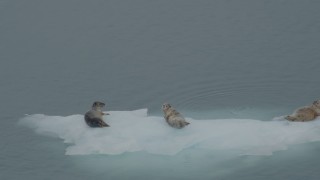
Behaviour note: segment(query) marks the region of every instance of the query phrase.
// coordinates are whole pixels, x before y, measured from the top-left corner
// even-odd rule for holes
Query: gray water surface
[[[130,153],[114,156],[105,155],[65,156],[66,145],[59,139],[42,136],[27,128],[18,125],[18,121],[26,114],[40,114],[64,116],[76,114],[84,114],[95,100],[106,101],[108,110],[130,110],[149,108],[149,115],[162,116],[161,105],[165,102],[170,102],[186,116],[196,119],[217,119],[244,118],[268,121],[275,117],[291,113],[295,108],[309,104],[320,97],[319,73],[320,59],[320,1],[308,0],[303,1],[295,0],[206,0],[194,1],[190,0],[154,1],[138,0],[134,1],[96,0],[92,1],[72,0],[39,1],[0,0],[0,81],[2,85],[0,90],[1,108],[3,112],[0,116],[2,123],[0,133],[1,148],[0,153],[0,179],[165,179],[266,179],[315,180],[320,178],[318,151],[320,147],[319,142],[293,146],[285,151],[278,152],[271,156],[237,156],[219,155],[220,152],[205,152],[189,149],[172,157],[152,155],[142,152]]]

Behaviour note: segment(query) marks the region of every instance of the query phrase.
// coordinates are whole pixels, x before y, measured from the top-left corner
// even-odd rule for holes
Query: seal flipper
[[[291,121],[295,121],[297,119],[294,117],[289,115],[285,117],[285,119]]]
[[[99,121],[100,127],[110,127],[108,124],[103,121],[99,119],[100,123]]]
[[[90,118],[87,116],[85,116],[85,120],[88,126],[93,127],[109,127],[109,125],[105,123],[105,122],[98,118]]]
[[[186,126],[190,124],[189,122],[183,122],[182,125],[182,127]]]

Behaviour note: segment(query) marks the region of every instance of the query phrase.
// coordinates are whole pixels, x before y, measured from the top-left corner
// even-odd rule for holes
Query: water
[[[303,125],[293,124],[297,129],[274,123],[273,118],[291,113],[295,108],[306,105],[319,98],[319,82],[318,78],[320,34],[320,2],[310,0],[252,1],[221,0],[213,1],[99,1],[31,1],[1,0],[0,5],[0,81],[2,85],[0,90],[1,108],[3,112],[0,116],[2,123],[0,134],[1,145],[0,156],[0,179],[188,179],[276,179],[306,179],[311,180],[320,178],[318,170],[319,162],[318,154],[319,148],[317,121]],[[116,154],[91,152],[84,155],[67,154],[72,144],[64,143],[65,138],[57,137],[56,132],[42,133],[22,122],[29,115],[43,114],[50,128],[50,118],[57,117],[64,127],[73,128],[64,123],[64,118],[83,115],[96,99],[107,103],[107,111],[127,112],[148,108],[148,118],[154,117],[158,127],[146,124],[146,130],[138,130],[143,135],[132,137],[146,147],[142,151],[126,152]],[[161,120],[162,113],[160,109],[163,102],[169,102],[194,123],[188,128],[178,132],[166,127]],[[249,144],[243,131],[249,127],[248,133],[254,133],[256,139],[267,141],[263,150],[270,149],[273,138],[283,147],[266,154],[239,153],[240,148],[250,149],[253,144]],[[209,141],[210,148],[196,147],[203,138],[219,136],[234,148],[218,149],[220,141]],[[184,146],[174,153],[165,153],[169,143],[176,151],[178,146],[161,133],[168,132],[175,138],[181,137]],[[219,127],[224,133],[229,125],[240,135],[210,133],[210,126]],[[127,143],[129,127],[124,125],[122,137],[112,133],[110,137],[121,137]],[[286,137],[284,132],[293,134],[291,141],[279,141],[275,136]],[[104,133],[116,131],[104,129],[100,141],[105,141],[108,136]],[[145,132],[159,133],[146,141]],[[150,142],[156,150],[164,149],[156,153],[150,150]],[[73,120],[76,128],[84,121]],[[188,137],[197,137],[193,143],[188,142]],[[157,148],[157,141],[165,145]],[[246,126],[239,122],[245,121],[250,124]],[[236,144],[232,137],[240,138]],[[73,133],[87,132],[83,129]],[[90,139],[95,146],[100,144]],[[101,149],[106,150],[104,143]],[[207,125],[201,125],[204,120]]]

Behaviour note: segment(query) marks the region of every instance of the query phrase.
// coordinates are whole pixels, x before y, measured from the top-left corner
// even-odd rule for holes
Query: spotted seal
[[[93,127],[109,127],[109,125],[103,121],[103,115],[109,115],[108,113],[104,113],[103,114],[102,109],[105,105],[106,104],[98,101],[97,101],[93,103],[92,108],[90,111],[86,112],[84,116],[85,122],[86,122],[88,126]]]
[[[320,116],[320,100],[315,100],[312,105],[304,107],[302,107],[294,111],[295,112],[291,115],[286,116],[285,119],[289,120],[290,121],[297,121],[302,122],[307,121],[311,121],[315,119],[316,119],[317,116]]]
[[[164,113],[164,118],[168,124],[172,127],[179,129],[180,129],[190,124],[190,123],[185,121],[184,117],[169,104],[167,103],[166,103],[162,105],[162,109]]]

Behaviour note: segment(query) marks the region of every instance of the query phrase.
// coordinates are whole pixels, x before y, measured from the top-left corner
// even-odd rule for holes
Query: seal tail
[[[285,117],[285,119],[291,121],[295,121],[296,119],[296,118],[288,115],[288,116]]]
[[[189,122],[182,122],[181,125],[181,127],[184,127],[190,124]]]
[[[100,119],[98,118],[90,118],[87,116],[85,116],[85,120],[88,126],[91,127],[109,127],[109,125]]]
[[[110,127],[108,124],[101,120],[99,123],[100,127]]]

